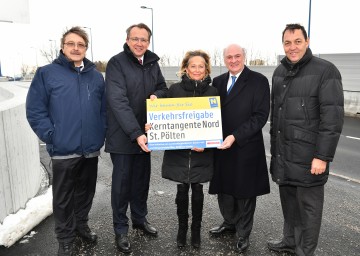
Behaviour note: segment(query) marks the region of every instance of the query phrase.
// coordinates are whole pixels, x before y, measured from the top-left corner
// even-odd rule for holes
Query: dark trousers
[[[231,228],[235,227],[236,229],[237,236],[242,237],[249,237],[253,226],[253,222],[256,205],[256,197],[245,199],[238,199],[230,195],[224,194],[218,194],[218,200],[220,211],[224,219],[224,224],[222,224]]]
[[[81,157],[65,159],[52,159],[53,181],[52,189],[53,193],[53,210],[55,222],[55,232],[59,242],[69,242],[75,240],[75,232],[76,228],[86,226],[88,221],[88,215],[90,211],[95,193],[98,167],[98,157],[89,158]]]
[[[299,256],[313,256],[318,243],[321,224],[324,199],[324,186],[308,187],[299,187],[295,186],[281,185],[279,188],[280,192],[280,196],[284,218],[283,239],[285,244],[296,247],[295,253]]]
[[[130,205],[132,224],[141,224],[146,221],[147,209],[147,203],[149,187],[151,167],[150,158],[150,154],[118,154],[110,153],[113,166],[111,200],[113,215],[114,234],[124,234],[128,232],[128,218],[126,214],[129,203]]]

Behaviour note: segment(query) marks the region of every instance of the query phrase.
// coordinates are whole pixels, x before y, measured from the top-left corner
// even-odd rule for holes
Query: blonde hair
[[[202,57],[205,61],[205,77],[207,77],[211,72],[210,56],[204,51],[202,50],[193,50],[195,51],[190,51],[186,52],[181,64],[180,69],[180,71],[176,74],[180,77],[185,74],[186,74],[186,68],[187,68],[189,64],[189,60],[193,57],[198,56]]]

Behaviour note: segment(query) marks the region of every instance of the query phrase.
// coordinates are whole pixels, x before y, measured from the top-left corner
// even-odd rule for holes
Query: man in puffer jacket
[[[288,24],[284,30],[282,37],[283,47],[286,55],[274,72],[272,80],[270,129],[271,141],[271,161],[270,170],[273,181],[279,185],[280,196],[284,218],[283,238],[279,241],[268,241],[268,249],[279,252],[285,251],[308,256],[314,255],[318,241],[321,223],[324,199],[324,185],[327,181],[329,173],[329,163],[333,160],[340,135],[342,130],[344,113],[344,101],[341,76],[337,68],[330,62],[313,56],[309,46],[309,39],[303,26],[296,24]]]

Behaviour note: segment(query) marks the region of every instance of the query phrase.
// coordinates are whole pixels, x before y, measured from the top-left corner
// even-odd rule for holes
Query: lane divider
[[[348,177],[344,175],[338,174],[331,172],[330,171],[330,175],[331,175],[341,178],[345,179],[349,181],[356,182],[354,183],[359,183],[360,185],[360,180]]]
[[[356,137],[348,136],[344,136],[347,138],[358,140],[360,140],[360,138]]]

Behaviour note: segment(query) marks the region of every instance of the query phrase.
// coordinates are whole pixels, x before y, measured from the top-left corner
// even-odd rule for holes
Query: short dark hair
[[[145,29],[148,33],[149,37],[148,39],[150,40],[152,35],[152,31],[150,29],[147,25],[143,23],[138,23],[140,24],[135,24],[130,26],[130,27],[126,29],[127,39],[129,39],[130,35],[131,29],[135,27],[142,29]]]
[[[72,33],[76,34],[82,38],[84,40],[86,48],[87,48],[89,43],[89,39],[87,34],[86,31],[79,26],[75,26],[65,31],[62,36],[61,41],[61,48],[62,48],[65,42],[65,39],[68,34]]]
[[[306,41],[308,37],[307,38],[307,33],[304,27],[304,26],[301,25],[297,23],[292,23],[294,24],[287,24],[285,28],[282,33],[282,43],[284,40],[284,35],[286,31],[289,31],[294,32],[294,30],[300,29],[302,32],[305,39]]]

